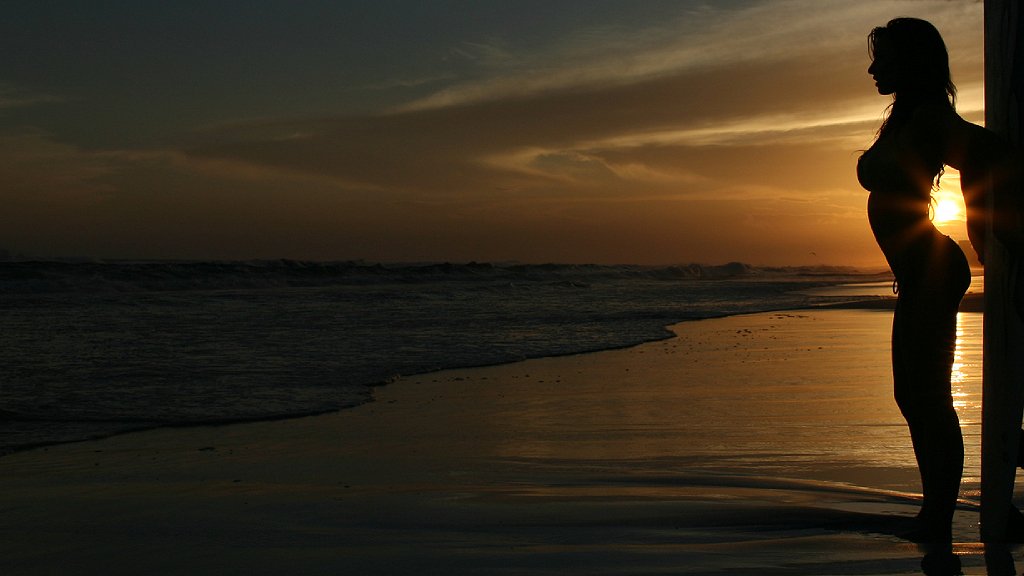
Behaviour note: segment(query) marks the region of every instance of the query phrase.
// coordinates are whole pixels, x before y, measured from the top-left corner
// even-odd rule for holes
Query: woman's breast
[[[906,178],[904,173],[896,163],[883,161],[880,154],[873,148],[865,152],[859,159],[857,165],[857,177],[861,186],[868,191],[877,192],[906,188],[909,183]]]
[[[857,167],[857,176],[862,186],[870,192],[868,199],[868,215],[871,228],[881,248],[889,255],[900,249],[930,227],[929,212],[932,178],[920,157],[891,140],[880,140],[860,157]]]
[[[869,191],[874,192],[913,196],[921,198],[929,198],[933,176],[925,166],[923,160],[911,151],[893,142],[884,142],[879,140],[868,150],[863,153],[857,162],[857,178],[862,187]]]

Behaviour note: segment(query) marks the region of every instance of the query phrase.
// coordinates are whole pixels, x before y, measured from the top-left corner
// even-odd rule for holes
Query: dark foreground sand
[[[378,389],[376,402],[336,414],[296,420],[218,427],[160,430],[19,453],[0,459],[0,574],[920,574],[921,549],[893,535],[916,510],[917,475],[907,433],[891,400],[888,355],[889,312],[868,310],[817,310],[732,317],[676,325],[677,338],[621,350],[424,375]],[[976,536],[977,444],[980,361],[980,316],[966,313],[955,381],[970,456],[955,532],[967,574],[985,574],[985,562]]]

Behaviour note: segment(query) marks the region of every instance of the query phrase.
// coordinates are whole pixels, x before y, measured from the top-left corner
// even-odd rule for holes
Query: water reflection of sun
[[[967,390],[970,371],[970,367],[965,363],[965,349],[968,345],[965,339],[964,316],[961,312],[957,316],[956,345],[954,356],[954,361],[952,366],[951,381],[952,394],[954,398],[954,407],[959,408],[968,408],[971,395]],[[980,406],[972,406],[971,409],[980,409]]]
[[[951,377],[951,390],[965,443],[965,464],[963,481],[964,496],[976,496],[980,479],[980,458],[982,386],[981,377],[982,353],[982,313],[959,313],[956,334],[956,348]]]

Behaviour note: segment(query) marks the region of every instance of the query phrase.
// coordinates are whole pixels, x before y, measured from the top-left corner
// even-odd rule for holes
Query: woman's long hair
[[[894,59],[899,76],[897,87],[893,94],[893,101],[877,135],[882,137],[906,124],[920,105],[943,105],[955,109],[956,88],[951,78],[948,53],[941,35],[931,23],[917,18],[902,17],[891,20],[883,27],[874,28],[868,36],[869,54],[873,58],[880,42],[884,42],[887,51]],[[927,154],[926,162],[935,169],[935,175],[942,172],[942,158]]]

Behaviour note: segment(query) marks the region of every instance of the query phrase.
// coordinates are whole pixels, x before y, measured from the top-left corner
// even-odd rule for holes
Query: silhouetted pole
[[[1004,541],[1016,469],[1024,383],[1024,331],[1014,305],[1015,281],[1019,264],[994,237],[989,217],[986,247],[983,364],[983,405],[982,416],[983,438],[981,473],[981,539],[986,542]],[[1020,143],[1022,106],[1020,82],[1024,75],[1024,58],[1019,47],[1023,13],[1019,0],[984,0],[986,126],[1016,144]],[[994,194],[989,196],[989,214],[993,214]]]

